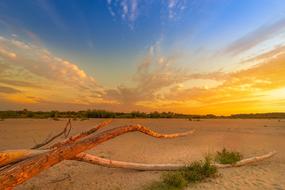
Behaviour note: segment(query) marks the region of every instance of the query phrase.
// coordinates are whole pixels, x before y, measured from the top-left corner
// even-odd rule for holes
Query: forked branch
[[[62,129],[64,130],[55,135],[50,138],[48,138],[44,141],[41,143],[37,144],[30,149],[37,149],[42,147],[50,143],[56,139],[57,138],[63,135],[66,137],[68,137],[68,136],[70,132],[72,127],[71,124],[71,120],[69,119],[64,129]]]
[[[169,134],[163,134],[157,133],[143,126],[139,125],[130,125],[111,129],[91,137],[86,138],[71,144],[67,144],[59,147],[50,151],[41,154],[13,165],[0,171],[0,189],[12,188],[19,184],[20,184],[44,170],[62,161],[67,159],[71,159],[80,153],[95,147],[97,145],[116,137],[126,133],[138,131],[150,136],[158,138],[172,138],[184,136],[188,135],[193,133],[195,131],[190,131],[181,133]]]
[[[76,135],[72,136],[69,138],[63,141],[59,142],[55,144],[48,148],[51,148],[49,149],[57,148],[64,145],[73,143],[74,142],[78,140],[86,137],[94,133],[98,130],[106,126],[112,122],[111,118],[110,120],[105,121],[100,123],[95,127],[89,130]]]

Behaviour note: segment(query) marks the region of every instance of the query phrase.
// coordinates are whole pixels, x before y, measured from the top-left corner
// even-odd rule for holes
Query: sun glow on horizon
[[[85,2],[71,1],[65,4],[66,9],[60,9],[61,3],[49,1],[45,4],[29,1],[18,3],[6,1],[0,4],[0,109],[59,110],[105,109],[112,111],[171,111],[179,113],[228,115],[238,113],[280,112],[285,110],[285,17],[283,13],[285,6],[284,1],[264,2],[254,1],[212,2],[197,2],[177,0],[170,7],[168,1],[147,2],[127,0],[120,2],[132,12],[127,12],[112,1],[95,2],[92,6]],[[43,15],[31,17],[31,13],[37,15],[40,9]],[[73,11],[76,5],[79,12]],[[236,15],[235,11],[243,14]],[[45,24],[38,28],[40,23]]]

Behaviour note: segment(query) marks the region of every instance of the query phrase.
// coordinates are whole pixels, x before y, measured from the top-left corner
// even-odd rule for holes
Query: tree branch
[[[57,138],[63,135],[64,134],[66,138],[68,136],[71,130],[71,120],[69,119],[64,129],[62,129],[64,130],[55,135],[50,138],[48,138],[44,141],[41,143],[37,144],[30,149],[38,149],[50,143],[56,139]]]
[[[76,135],[72,136],[65,140],[57,143],[49,147],[50,149],[57,148],[64,145],[73,143],[74,142],[78,140],[88,136],[94,133],[98,130],[106,126],[112,122],[112,119],[105,121],[100,123],[95,127],[89,130]]]

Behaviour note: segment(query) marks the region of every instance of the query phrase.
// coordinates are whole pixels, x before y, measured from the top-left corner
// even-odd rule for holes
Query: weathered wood
[[[181,164],[183,163],[175,164],[151,164],[141,163],[129,162],[119,161],[98,157],[98,156],[86,153],[81,153],[77,155],[71,160],[75,160],[106,167],[115,168],[119,168],[136,170],[145,171],[160,171],[175,170],[180,169],[187,166],[187,164]],[[278,152],[274,151],[273,151],[266,154],[259,156],[247,158],[240,161],[235,164],[222,164],[214,163],[212,164],[218,168],[223,168],[238,167],[246,165],[252,164],[268,159],[272,157]],[[48,150],[33,150],[25,149],[23,150],[12,150],[9,152],[13,155],[17,151],[19,156],[23,153],[27,154],[23,157],[20,157],[21,161],[29,157],[35,156],[46,152]],[[6,150],[6,154],[10,153]],[[0,151],[0,158],[2,153]]]
[[[108,159],[103,158],[93,155],[85,153],[80,153],[74,158],[72,159],[76,160],[81,161],[92,164],[99,165],[112,168],[119,168],[136,170],[145,171],[164,171],[177,170],[183,168],[187,166],[187,164],[151,164],[139,163],[129,162],[119,161]],[[240,161],[235,164],[221,164],[213,163],[212,165],[216,166],[218,168],[223,168],[238,167],[251,164],[265,160],[271,158],[278,152],[274,151],[260,156],[255,157],[251,157]]]
[[[144,171],[159,171],[176,170],[182,168],[186,166],[186,164],[151,164],[139,163],[129,162],[119,161],[108,159],[103,158],[90,154],[85,153],[81,153],[72,159],[74,160],[81,161],[92,164],[99,165],[106,167],[113,168],[119,168],[135,170]]]
[[[44,141],[41,143],[37,144],[30,149],[37,149],[42,147],[50,143],[56,139],[57,138],[63,135],[64,133],[66,138],[69,134],[71,130],[71,120],[69,119],[64,129],[62,129],[64,130],[55,135],[50,138],[48,138]]]
[[[95,127],[89,130],[76,135],[72,136],[65,140],[57,143],[53,145],[50,147],[49,147],[50,149],[57,148],[64,145],[72,143],[78,140],[86,137],[94,133],[98,130],[106,126],[112,122],[112,119],[109,120],[105,121],[104,121],[100,123]]]
[[[95,127],[89,130],[72,136],[67,139],[64,140],[53,145],[48,149],[46,149],[46,151],[35,150],[25,149],[12,150],[8,150],[1,152],[0,153],[0,167],[1,167],[8,164],[23,160],[26,158],[34,156],[48,151],[51,149],[68,144],[72,143],[91,134],[104,127],[108,125],[113,120],[109,119],[111,120],[104,121],[100,123]],[[51,138],[46,138],[50,140],[46,140],[42,143],[36,145],[31,149],[37,149],[50,143],[58,137],[62,135],[67,131],[67,127],[72,125],[71,124],[70,118],[62,132],[58,133],[58,134]],[[69,130],[68,134],[71,131]]]
[[[190,131],[182,133],[168,134],[160,134],[153,131],[143,126],[139,125],[129,125],[108,130],[99,134],[83,139],[72,144],[68,144],[61,146],[46,153],[41,154],[23,161],[4,169],[0,173],[0,189],[6,189],[14,187],[19,184],[20,184],[41,172],[42,171],[66,159],[71,159],[81,152],[88,150],[94,147],[99,144],[126,133],[138,131],[153,137],[160,138],[172,138],[189,135],[195,131]]]
[[[0,167],[13,163],[29,158],[40,154],[43,153],[48,152],[45,150],[36,150],[24,149],[21,149],[17,150],[10,150],[0,151]]]

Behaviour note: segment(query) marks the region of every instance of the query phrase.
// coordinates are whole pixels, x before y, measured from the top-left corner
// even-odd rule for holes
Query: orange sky
[[[285,46],[279,46],[267,51],[243,60],[240,64],[242,68],[227,72],[221,71],[202,73],[190,73],[175,66],[176,57],[161,57],[157,59],[153,58],[152,52],[148,53],[142,60],[133,76],[133,83],[128,86],[122,85],[114,89],[107,89],[73,63],[64,60],[55,56],[46,49],[19,41],[8,39],[2,37],[0,43],[0,53],[2,60],[1,66],[0,91],[1,109],[20,109],[25,108],[37,110],[49,110],[53,109],[66,110],[71,110],[99,108],[118,111],[129,111],[134,110],[151,111],[155,110],[199,114],[211,113],[216,114],[248,113],[257,112],[280,112],[285,110]],[[40,63],[45,65],[38,66],[32,62]],[[5,62],[13,63],[8,66]]]
[[[182,0],[162,1],[145,1],[125,0],[119,5],[114,1],[95,1],[90,5],[84,1],[71,1],[63,9],[58,1],[25,1],[21,2],[5,1],[0,6],[0,110],[16,110],[25,108],[31,110],[70,110],[103,109],[114,111],[168,111],[193,114],[220,114],[227,115],[237,113],[285,112],[285,32],[284,1],[227,1],[186,1]]]

